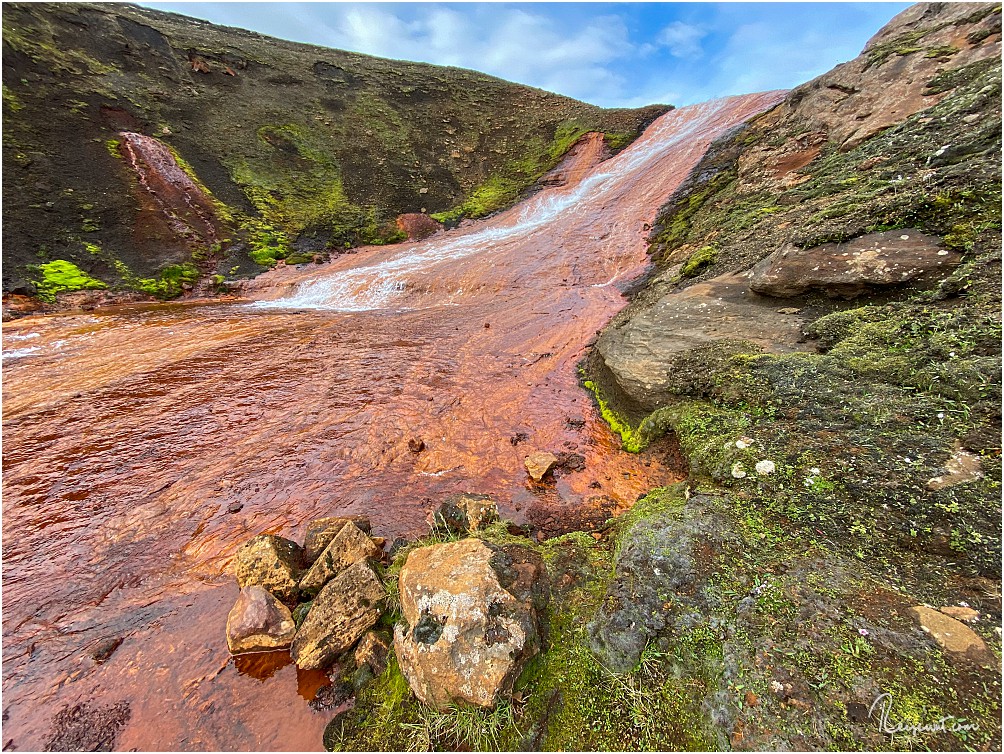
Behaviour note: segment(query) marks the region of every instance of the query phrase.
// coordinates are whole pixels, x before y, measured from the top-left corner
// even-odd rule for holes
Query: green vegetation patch
[[[35,269],[41,277],[35,283],[38,296],[43,300],[49,302],[54,302],[59,293],[107,288],[107,284],[87,274],[70,261],[58,259],[39,265]]]

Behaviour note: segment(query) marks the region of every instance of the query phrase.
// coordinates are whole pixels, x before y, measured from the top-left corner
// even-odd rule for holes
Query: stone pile
[[[289,539],[273,535],[259,535],[239,549],[235,559],[235,573],[241,592],[227,619],[227,645],[233,654],[288,649],[297,666],[304,669],[322,669],[332,664],[336,658],[352,649],[376,623],[382,612],[386,591],[370,562],[382,557],[382,548],[369,536],[370,522],[362,517],[329,517],[310,522],[302,547]],[[379,640],[374,636],[367,645]]]

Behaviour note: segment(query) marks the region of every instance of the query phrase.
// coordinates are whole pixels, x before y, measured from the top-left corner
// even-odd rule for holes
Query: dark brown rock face
[[[306,618],[297,633],[291,648],[292,659],[301,669],[321,669],[327,666],[340,654],[351,648],[361,636],[375,624],[381,613],[385,590],[372,569],[364,562],[358,562],[327,583],[318,594]]]
[[[249,541],[238,551],[235,561],[235,573],[238,583],[241,588],[251,585],[260,585],[284,602],[292,602],[297,596],[297,583],[302,550],[296,543],[284,538],[272,535],[260,535]]]
[[[749,288],[757,293],[777,297],[791,297],[818,290],[832,297],[851,298],[864,293],[871,288],[900,285],[934,273],[945,272],[960,261],[961,255],[944,249],[939,238],[911,228],[865,235],[845,243],[829,243],[803,250],[790,245],[768,256],[753,268]]]
[[[257,585],[250,585],[242,589],[235,605],[227,617],[227,641],[231,654],[266,651],[285,648],[291,644],[295,633],[295,626],[289,609],[262,587]]]

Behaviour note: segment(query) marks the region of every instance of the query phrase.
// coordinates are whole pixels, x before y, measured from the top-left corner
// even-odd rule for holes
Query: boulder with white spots
[[[403,620],[395,628],[394,645],[400,667],[415,695],[423,702],[443,710],[452,703],[462,702],[482,707],[492,707],[507,694],[526,661],[537,653],[541,644],[538,612],[546,603],[548,592],[544,565],[533,553],[515,548],[500,551],[475,538],[427,547],[411,552],[400,573],[400,595]]]

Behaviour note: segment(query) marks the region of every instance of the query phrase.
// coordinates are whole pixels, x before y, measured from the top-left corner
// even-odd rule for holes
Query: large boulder
[[[399,584],[403,621],[395,627],[394,646],[402,671],[414,693],[422,702],[443,709],[452,703],[463,702],[483,707],[493,707],[511,688],[525,662],[538,652],[540,644],[539,612],[546,603],[548,593],[545,568],[539,558],[523,549],[496,550],[476,538],[426,547],[411,552],[401,571]]]
[[[372,539],[353,522],[347,522],[337,533],[301,580],[299,585],[301,592],[309,597],[317,594],[326,583],[350,566],[365,559],[379,557],[381,552]]]
[[[268,651],[288,648],[292,642],[295,634],[294,621],[288,608],[262,586],[250,585],[242,589],[236,603],[228,615],[227,624],[227,641],[230,652],[234,654]]]
[[[273,535],[260,535],[247,542],[238,552],[235,559],[235,573],[238,584],[241,588],[252,585],[260,585],[284,602],[290,603],[295,601],[298,593],[297,585],[302,552],[301,547],[291,540]]]
[[[350,517],[327,517],[311,521],[308,525],[304,539],[303,552],[303,564],[307,567],[314,563],[331,541],[347,523],[351,522],[368,534],[370,530],[370,523],[368,518],[364,516],[352,516]]]
[[[830,297],[852,298],[872,288],[903,284],[938,273],[946,273],[962,259],[959,254],[944,249],[938,238],[913,229],[904,229],[866,235],[844,243],[828,243],[804,250],[790,244],[765,258],[752,269],[749,288],[759,294],[777,297],[792,297],[817,289]]]
[[[498,519],[498,511],[497,506],[490,496],[470,493],[461,493],[447,497],[432,516],[433,528],[444,529],[459,533],[473,532],[484,528]]]
[[[335,658],[352,647],[360,637],[374,625],[379,618],[386,593],[377,576],[365,561],[359,561],[325,584],[316,597],[292,643],[291,656],[300,669],[321,669],[330,665]]]

